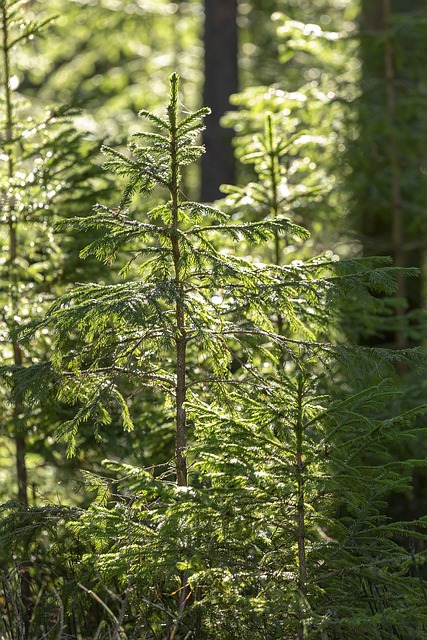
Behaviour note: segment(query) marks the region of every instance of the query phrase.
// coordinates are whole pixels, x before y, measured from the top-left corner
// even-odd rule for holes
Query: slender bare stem
[[[298,382],[297,400],[298,412],[296,426],[296,452],[297,506],[297,529],[298,551],[298,583],[301,602],[300,621],[298,629],[298,640],[304,640],[305,633],[304,614],[305,603],[307,594],[307,567],[305,541],[305,521],[306,517],[305,508],[305,492],[304,488],[305,478],[305,466],[303,449],[304,443],[303,402],[303,392],[304,382],[301,375]]]
[[[172,251],[177,291],[177,298],[175,310],[177,334],[175,339],[176,347],[176,462],[177,482],[178,486],[187,486],[188,481],[187,462],[184,454],[187,434],[186,415],[184,405],[186,397],[186,355],[187,339],[185,327],[185,315],[183,302],[184,292],[182,277],[181,252],[178,239],[179,221],[179,174],[177,128],[177,106],[175,102],[177,87],[172,89],[172,102],[169,108],[171,127],[171,187],[172,209],[172,230],[171,235]]]
[[[181,248],[178,240],[180,193],[179,189],[180,177],[180,170],[178,156],[178,111],[177,107],[178,89],[178,76],[174,74],[171,80],[171,101],[168,109],[171,127],[170,138],[171,164],[171,178],[172,222],[171,235],[172,253],[177,294],[175,307],[176,327],[175,345],[176,349],[176,394],[175,398],[176,406],[176,481],[178,486],[183,487],[188,486],[188,470],[185,452],[187,441],[187,428],[185,404],[187,387],[186,382],[186,351],[188,339],[185,326],[184,289]],[[185,572],[181,573],[181,587],[179,593],[179,611],[174,625],[169,633],[169,640],[173,640],[177,632],[189,598],[191,594]]]
[[[5,151],[8,157],[8,163],[7,167],[9,182],[13,179],[15,172],[15,158],[13,146],[14,132],[14,122],[10,64],[10,53],[11,47],[9,35],[9,27],[10,21],[7,2],[1,4],[2,36],[3,86],[5,100]],[[8,275],[10,290],[11,323],[16,325],[16,319],[19,315],[19,283],[17,266],[18,254],[17,219],[15,201],[13,195],[6,200],[6,207],[9,241],[9,264]],[[12,421],[15,431],[14,435],[16,452],[16,467],[18,490],[18,499],[26,508],[29,504],[26,456],[26,439],[21,422],[23,411],[22,403],[15,400],[12,411]],[[21,597],[24,608],[24,638],[29,637],[32,606],[31,595],[30,575],[28,569],[24,568],[20,573],[20,587]],[[14,366],[23,366],[23,354],[20,346],[14,338],[12,342]]]
[[[15,160],[12,145],[14,132],[12,92],[10,84],[11,73],[10,66],[9,21],[7,3],[2,3],[2,22],[3,40],[2,44],[3,54],[3,86],[5,97],[6,114],[5,129],[5,137],[6,143],[5,148],[8,158],[8,178],[12,181],[15,171]],[[14,196],[8,198],[6,205],[9,237],[9,277],[10,293],[11,315],[13,319],[19,316],[19,301],[17,263],[18,255],[17,224]],[[17,428],[15,435],[17,479],[18,483],[18,500],[28,506],[27,471],[25,456],[26,452],[26,445],[25,436],[21,429]],[[12,340],[14,362],[15,366],[22,366],[23,362],[22,350],[16,340]],[[15,401],[12,418],[14,425],[19,425],[19,420],[22,413],[21,403]]]
[[[277,154],[275,150],[275,143],[272,116],[268,114],[267,119],[267,129],[266,134],[268,145],[268,154],[271,182],[271,198],[270,209],[274,218],[277,218],[279,214],[279,198],[277,178],[279,168]],[[279,232],[276,228],[274,231],[274,259],[275,265],[280,266],[281,264],[281,249]],[[282,335],[284,322],[283,317],[280,313],[277,313],[277,330],[279,335]]]

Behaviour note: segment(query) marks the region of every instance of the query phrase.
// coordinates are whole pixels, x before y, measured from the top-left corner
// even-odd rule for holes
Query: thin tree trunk
[[[238,91],[238,77],[237,12],[237,0],[205,0],[204,54],[205,68],[205,81],[203,93],[203,104],[209,107],[212,112],[207,121],[203,139],[207,152],[202,158],[201,197],[203,201],[213,201],[221,196],[219,189],[221,184],[233,184],[235,175],[233,150],[231,145],[232,133],[220,126],[220,119],[230,108],[229,96]]]
[[[175,280],[177,291],[177,299],[175,307],[176,329],[175,347],[176,351],[176,386],[175,391],[176,413],[176,481],[178,487],[188,487],[188,473],[185,452],[187,441],[187,432],[186,413],[184,405],[186,398],[186,356],[187,338],[185,324],[184,293],[184,285],[182,279],[181,254],[178,237],[179,227],[179,194],[180,178],[178,162],[177,127],[177,103],[172,103],[169,108],[169,113],[171,125],[171,175],[172,221],[171,241]],[[168,633],[168,640],[174,640],[179,628],[189,598],[191,594],[186,573],[181,572],[181,587],[179,593],[179,603],[178,614],[174,624]],[[177,84],[172,90],[172,95],[177,97]],[[174,81],[178,84],[178,79],[175,75]]]
[[[279,206],[279,196],[277,180],[279,173],[279,163],[277,154],[275,151],[276,144],[273,120],[270,114],[267,119],[266,135],[268,139],[269,151],[269,156],[271,184],[271,191],[272,199],[270,205],[270,213],[274,219],[280,215]],[[282,249],[280,236],[278,230],[274,229],[274,264],[280,266],[282,262]],[[284,321],[282,314],[278,312],[277,317],[277,334],[283,335]],[[281,360],[282,365],[284,361],[282,355]]]
[[[178,294],[175,310],[177,331],[176,342],[176,473],[178,486],[187,486],[187,464],[185,455],[186,439],[187,434],[186,415],[184,405],[186,397],[186,352],[187,340],[185,328],[185,315],[183,303],[184,292],[181,277],[181,255],[178,238],[179,222],[178,216],[179,206],[179,184],[176,131],[177,127],[176,108],[173,116],[171,111],[172,128],[171,153],[172,181],[171,189],[172,205],[172,230],[171,241],[176,283]]]
[[[15,171],[15,160],[12,148],[14,133],[12,94],[10,83],[10,59],[9,20],[7,3],[3,2],[2,6],[3,58],[3,87],[5,95],[6,114],[5,131],[6,150],[8,158],[8,177],[12,181]],[[26,439],[22,423],[23,406],[19,401],[15,401],[12,410],[12,420],[16,451],[17,497],[24,507],[28,507],[28,488],[26,458]],[[19,281],[17,269],[18,249],[16,208],[13,197],[9,197],[6,204],[7,208],[9,239],[9,278],[11,315],[14,324],[19,316],[19,293],[18,289]],[[32,610],[30,575],[27,567],[20,567],[20,584],[21,598],[24,610],[24,628],[25,638],[29,638],[31,614]],[[22,350],[16,340],[12,340],[14,366],[22,366],[23,362]]]
[[[298,640],[304,640],[305,632],[304,612],[306,603],[307,591],[307,568],[305,538],[305,521],[306,517],[305,508],[305,493],[304,489],[305,479],[305,467],[303,451],[304,435],[303,412],[303,380],[301,376],[298,385],[298,413],[296,427],[296,465],[297,487],[297,530],[298,552],[298,584],[300,596],[300,621],[298,629]]]
[[[6,3],[3,3],[2,10],[3,51],[3,69],[4,75],[3,80],[5,96],[6,110],[5,136],[8,159],[8,176],[11,181],[14,176],[15,162],[11,146],[13,138],[13,118],[12,95],[10,85],[10,62],[9,55],[10,51],[8,26],[9,22]],[[19,317],[17,260],[18,256],[17,225],[14,198],[9,198],[7,204],[9,239],[9,277],[11,314],[13,318]],[[18,484],[18,499],[28,507],[27,474],[25,455],[26,451],[25,436],[19,425],[23,408],[17,401],[14,405],[12,418],[16,431],[15,441],[16,445],[16,464]],[[12,345],[15,366],[22,366],[23,361],[21,348],[14,339]]]

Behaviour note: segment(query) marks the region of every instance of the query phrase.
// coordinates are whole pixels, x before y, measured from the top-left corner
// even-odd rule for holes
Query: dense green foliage
[[[41,90],[30,111],[20,95],[15,78],[44,23],[32,22],[29,2],[2,0],[2,138],[4,142],[0,179],[4,215],[1,233],[6,257],[2,263],[3,334],[1,447],[16,449],[16,495],[3,488],[0,542],[0,638],[7,640],[53,639],[254,640],[407,640],[427,638],[426,515],[389,518],[394,500],[413,496],[412,472],[425,473],[426,462],[417,447],[426,440],[424,399],[405,389],[398,372],[424,370],[425,352],[420,348],[390,349],[357,345],[357,341],[375,343],[385,328],[404,335],[401,282],[418,272],[384,257],[362,257],[341,222],[346,195],[338,186],[348,131],[354,136],[356,121],[352,116],[356,48],[349,36],[356,13],[353,3],[315,3],[313,14],[325,28],[299,21],[304,2],[268,2],[275,19],[244,42],[243,66],[254,82],[272,79],[284,65],[292,91],[279,85],[250,88],[234,99],[240,109],[227,118],[235,127],[241,184],[223,186],[224,199],[216,204],[198,202],[194,180],[208,108],[200,108],[189,88],[194,79],[191,52],[198,42],[193,20],[202,11],[199,3],[116,3],[73,2],[62,18],[41,66],[27,64],[23,91]],[[162,56],[155,39],[167,23],[168,56],[162,67],[177,62],[185,82],[174,71],[169,79],[169,100],[162,114],[154,90],[143,102],[132,74],[142,46],[151,72]],[[130,40],[113,40],[109,56],[118,56],[115,73],[96,67],[85,32],[102,15],[93,38],[103,48],[103,29],[126,29]],[[73,107],[55,108],[44,117],[41,102],[52,90],[41,85],[50,74],[55,92],[67,100],[82,88],[97,119],[89,134],[80,129],[91,120]],[[113,136],[101,133],[105,162],[102,172],[93,140],[106,114]],[[63,49],[58,48],[58,35],[83,8],[87,11]],[[53,479],[72,476],[80,493],[72,498],[66,487],[55,496]],[[240,16],[250,28],[263,6],[242,2]],[[86,78],[62,84],[61,72],[80,65]],[[148,22],[137,46],[135,17],[143,12]],[[1,466],[8,485],[15,474]],[[352,64],[344,70],[343,61],[351,53]],[[192,63],[178,54],[183,46]],[[166,85],[163,67],[158,86]]]

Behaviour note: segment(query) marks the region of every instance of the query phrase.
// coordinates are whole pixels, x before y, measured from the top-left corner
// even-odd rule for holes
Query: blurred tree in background
[[[392,255],[396,264],[411,264],[423,269],[425,247],[422,237],[426,222],[424,205],[427,187],[424,152],[427,121],[424,114],[426,75],[425,61],[421,45],[425,41],[427,25],[424,2],[405,3],[385,1],[363,2],[360,16],[361,35],[359,48],[361,65],[360,94],[355,104],[354,142],[351,146],[349,160],[353,168],[350,178],[351,182],[355,225],[360,230],[366,251]],[[424,274],[420,280],[409,285],[403,280],[399,282],[399,296],[406,299],[411,309],[420,309],[423,305]],[[393,338],[398,345],[405,344],[407,338],[401,333]]]
[[[377,344],[389,344],[399,348],[414,344],[425,343],[426,272],[425,267],[426,192],[427,188],[425,143],[427,134],[427,121],[425,107],[427,80],[425,58],[422,45],[427,36],[427,17],[425,3],[420,1],[408,3],[397,0],[378,0],[374,2],[362,2],[359,19],[360,27],[359,55],[361,66],[358,95],[353,108],[348,161],[351,168],[348,180],[352,224],[358,233],[366,255],[378,254],[391,255],[396,265],[419,267],[420,277],[416,279],[399,278],[397,296],[391,301],[390,320],[369,342]],[[427,497],[427,479],[425,473],[414,469],[412,473],[413,493],[410,498],[402,500],[397,497],[391,502],[390,510],[393,515],[404,513],[407,519],[423,512]],[[425,383],[403,371],[407,384],[407,403],[414,402],[425,394]],[[427,455],[427,443],[423,439],[416,442],[415,447]],[[396,450],[396,457],[405,455],[407,448]]]
[[[219,198],[220,194],[219,189],[222,184],[233,183],[235,179],[234,160],[231,144],[232,133],[221,127],[221,119],[230,108],[230,96],[238,91],[238,50],[237,15],[238,5],[237,0],[205,0],[204,5],[205,16],[203,41],[204,45],[204,71],[203,104],[209,104],[211,109],[211,115],[204,133],[203,140],[207,152],[203,157],[201,163],[201,198],[205,201],[213,201]]]

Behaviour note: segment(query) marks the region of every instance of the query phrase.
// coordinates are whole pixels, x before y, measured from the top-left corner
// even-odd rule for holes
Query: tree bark
[[[231,94],[236,93],[238,89],[238,54],[237,31],[237,0],[205,0],[204,52],[205,72],[205,81],[203,93],[203,104],[211,108],[212,114],[207,120],[207,127],[203,137],[203,141],[207,152],[202,158],[201,197],[203,201],[211,202],[220,197],[219,188],[221,184],[233,184],[235,176],[234,158],[231,142],[233,133],[221,127],[220,122],[221,117],[231,108],[229,100]]]

